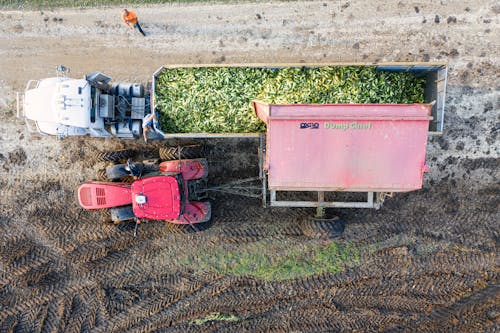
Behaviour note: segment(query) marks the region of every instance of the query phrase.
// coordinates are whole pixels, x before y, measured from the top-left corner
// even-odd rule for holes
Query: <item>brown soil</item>
[[[218,332],[251,331],[416,331],[493,332],[499,330],[499,265],[498,260],[500,187],[499,182],[499,41],[494,36],[499,27],[499,6],[493,1],[428,1],[413,3],[379,1],[301,2],[266,4],[161,5],[136,9],[148,37],[144,38],[136,31],[129,31],[119,23],[119,8],[77,9],[38,12],[0,11],[0,69],[2,120],[0,134],[0,331],[96,331],[100,332],[201,330]],[[76,77],[99,69],[119,81],[146,81],[161,64],[200,63],[383,61],[447,61],[450,65],[444,135],[429,138],[428,159],[431,170],[421,191],[396,195],[380,210],[340,210],[335,212],[347,221],[345,233],[335,241],[362,248],[360,264],[337,274],[325,274],[287,281],[264,281],[252,277],[217,274],[183,261],[187,254],[198,256],[215,249],[246,251],[259,246],[267,257],[273,257],[274,242],[292,246],[318,244],[330,241],[305,221],[313,212],[307,209],[260,208],[259,202],[226,195],[214,195],[213,224],[201,233],[182,233],[161,223],[143,223],[137,241],[129,230],[101,222],[101,214],[80,209],[74,193],[79,183],[96,178],[103,165],[90,160],[97,151],[132,148],[148,152],[166,143],[154,142],[146,146],[142,142],[72,138],[63,141],[28,135],[23,124],[14,117],[15,90],[20,91],[29,79],[52,76],[56,65],[65,64]],[[206,140],[212,183],[256,175],[256,139],[232,140]],[[233,314],[239,321],[210,321],[195,327],[193,321],[212,313]]]

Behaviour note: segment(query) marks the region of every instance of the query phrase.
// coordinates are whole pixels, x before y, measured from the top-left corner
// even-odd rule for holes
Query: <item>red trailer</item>
[[[432,104],[356,104],[310,105],[299,104],[285,105],[272,105],[261,102],[253,101],[256,115],[267,124],[266,143],[262,147],[261,162],[262,198],[265,206],[267,202],[267,195],[269,191],[270,206],[305,207],[318,207],[318,215],[322,215],[324,208],[333,207],[366,208],[379,208],[388,194],[394,192],[403,192],[421,189],[423,180],[423,173],[427,171],[425,161],[429,122],[433,119],[430,115]],[[367,192],[366,201],[359,202],[345,201],[327,201],[324,196],[328,192]],[[314,192],[316,200],[297,201],[277,200],[278,192]]]

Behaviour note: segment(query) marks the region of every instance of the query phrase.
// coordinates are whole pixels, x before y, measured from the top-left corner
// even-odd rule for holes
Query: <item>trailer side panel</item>
[[[418,104],[404,105],[300,105],[269,105],[269,112],[256,112],[267,124],[267,147],[265,168],[268,172],[269,189],[281,191],[343,191],[388,192],[410,191],[422,188],[423,174],[426,169],[425,158],[429,121],[433,118],[429,116],[431,106]],[[255,109],[262,111],[267,109],[261,106]]]

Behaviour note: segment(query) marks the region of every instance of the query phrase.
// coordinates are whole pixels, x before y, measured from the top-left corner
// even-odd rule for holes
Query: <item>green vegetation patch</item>
[[[169,68],[164,69],[159,76],[156,85],[156,100],[160,116],[162,130],[171,133],[230,133],[261,132],[265,130],[265,125],[255,116],[251,100],[261,100],[272,104],[312,103],[316,104],[337,103],[382,103],[399,104],[420,103],[424,102],[424,92],[425,78],[417,78],[413,74],[378,71],[373,67],[362,66],[340,67],[322,66],[324,67],[295,67],[273,68],[238,67],[215,67]]]
[[[190,322],[191,325],[202,325],[206,323],[206,322],[217,321],[236,321],[240,320],[240,318],[234,315],[221,313],[212,313],[203,318],[197,319]]]
[[[210,271],[222,274],[229,274],[251,276],[266,280],[283,280],[299,278],[324,273],[337,273],[342,271],[347,267],[357,265],[360,259],[360,250],[350,244],[343,245],[333,242],[325,244],[302,244],[295,246],[277,241],[259,241],[243,249],[239,247],[227,247],[221,246],[201,254],[185,258],[183,265],[190,266],[198,270]]]

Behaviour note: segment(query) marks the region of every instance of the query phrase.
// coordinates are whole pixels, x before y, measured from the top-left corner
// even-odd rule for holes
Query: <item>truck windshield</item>
[[[90,87],[91,91],[91,96],[90,115],[90,119],[91,123],[95,123],[96,119],[97,100],[96,92],[96,88],[92,86]]]

